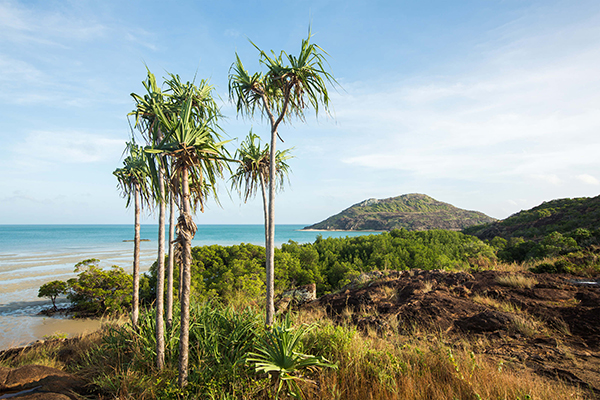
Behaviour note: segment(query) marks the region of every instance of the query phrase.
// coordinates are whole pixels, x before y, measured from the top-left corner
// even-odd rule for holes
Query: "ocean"
[[[134,225],[0,225],[0,349],[23,345],[56,333],[73,335],[88,330],[97,329],[101,323],[97,321],[73,320],[43,317],[38,315],[41,310],[50,306],[50,300],[37,298],[37,293],[40,285],[53,280],[66,280],[75,276],[73,270],[76,263],[85,259],[99,258],[101,267],[118,265],[131,272],[133,243],[128,241],[133,239]],[[193,247],[216,244],[226,246],[243,243],[250,243],[264,246],[264,229],[262,225],[198,225],[198,230],[192,243]],[[292,240],[299,243],[313,243],[319,234],[325,238],[363,235],[369,232],[315,231],[302,231],[303,225],[276,225],[275,242],[277,246]],[[158,225],[141,225],[141,238],[150,240],[141,242],[141,271],[145,272],[156,259]]]

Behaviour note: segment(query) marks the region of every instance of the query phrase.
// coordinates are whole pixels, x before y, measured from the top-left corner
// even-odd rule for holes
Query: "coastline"
[[[307,229],[303,228],[298,231],[315,232],[342,232],[361,233],[363,232],[368,233],[379,233],[390,232],[387,230],[352,230],[330,229]]]

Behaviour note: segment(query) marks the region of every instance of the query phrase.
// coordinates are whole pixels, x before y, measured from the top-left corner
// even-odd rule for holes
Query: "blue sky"
[[[112,171],[121,165],[121,153],[130,133],[127,115],[135,106],[129,93],[142,93],[147,65],[158,77],[178,73],[183,79],[206,78],[215,86],[226,120],[221,124],[231,141],[230,151],[251,129],[267,140],[269,128],[263,121],[238,118],[227,96],[227,74],[237,52],[250,71],[259,70],[258,55],[248,38],[262,48],[296,53],[311,23],[315,42],[329,53],[330,68],[341,87],[332,90],[332,116],[308,114],[306,122],[298,121],[280,128],[281,148],[294,147],[290,185],[276,199],[276,222],[312,224],[367,198],[384,198],[409,193],[423,193],[450,204],[501,218],[555,198],[597,196],[600,190],[600,1],[580,1],[270,1],[0,1],[0,224],[41,223],[130,223],[133,214],[118,193]],[[213,203],[195,219],[200,224],[262,223],[260,199],[243,204],[224,181],[219,190],[222,208]],[[153,222],[156,216],[147,214],[145,222]]]

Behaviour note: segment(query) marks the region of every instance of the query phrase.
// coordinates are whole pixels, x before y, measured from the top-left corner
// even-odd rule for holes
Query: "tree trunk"
[[[183,196],[182,200],[183,210],[179,223],[179,233],[182,237],[182,264],[179,269],[182,269],[183,283],[181,290],[181,315],[179,353],[179,372],[178,383],[180,388],[184,388],[187,384],[188,372],[189,350],[189,334],[190,312],[191,263],[191,239],[195,233],[190,231],[193,224],[191,220],[190,198],[188,176],[188,170],[184,169],[182,175],[182,182]]]
[[[169,229],[169,244],[167,274],[167,285],[166,316],[167,326],[169,330],[172,324],[173,314],[173,281],[174,259],[174,245],[175,217],[174,209],[175,205],[172,193],[170,196],[170,206]]]
[[[264,222],[265,244],[265,267],[266,271],[270,271],[270,260],[269,253],[270,255],[269,247],[270,249],[269,233],[268,204],[267,191],[264,174],[260,173],[259,176],[261,186],[261,190],[263,202]]]
[[[164,177],[162,168],[159,169],[159,189],[160,193],[159,206],[159,221],[158,244],[157,276],[156,299],[156,347],[157,357],[156,364],[160,371],[164,366],[165,351],[164,332],[164,284],[165,270],[164,266],[165,256],[164,246],[165,232],[165,215],[166,211],[165,202],[165,196]]]
[[[268,233],[267,240],[268,244],[266,250],[267,254],[266,267],[266,325],[269,326],[273,325],[275,309],[274,308],[274,236],[275,232],[274,221],[274,208],[275,186],[275,165],[276,143],[277,135],[276,126],[272,126],[271,135],[270,154],[269,177],[269,192],[268,215]]]
[[[139,294],[140,254],[140,193],[138,184],[136,184],[134,189],[135,195],[135,209],[134,232],[134,241],[133,264],[133,279],[132,316],[131,314],[133,328],[136,329],[137,327],[139,315]]]

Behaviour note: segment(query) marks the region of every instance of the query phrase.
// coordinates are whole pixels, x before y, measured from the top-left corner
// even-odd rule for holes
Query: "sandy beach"
[[[51,335],[65,335],[72,336],[101,328],[101,320],[75,319],[64,316],[49,317],[38,314],[44,309],[51,307],[51,300],[37,297],[40,285],[53,280],[66,280],[76,276],[73,270],[76,263],[88,258],[99,258],[103,267],[118,265],[131,273],[132,256],[130,246],[122,246],[122,249],[83,249],[70,253],[62,251],[56,252],[48,251],[32,253],[0,253],[0,350],[18,346],[22,346]],[[156,244],[146,243],[141,252],[141,267],[143,272],[147,270],[155,259],[157,251],[153,248]],[[67,305],[66,298],[58,298],[57,305]]]

